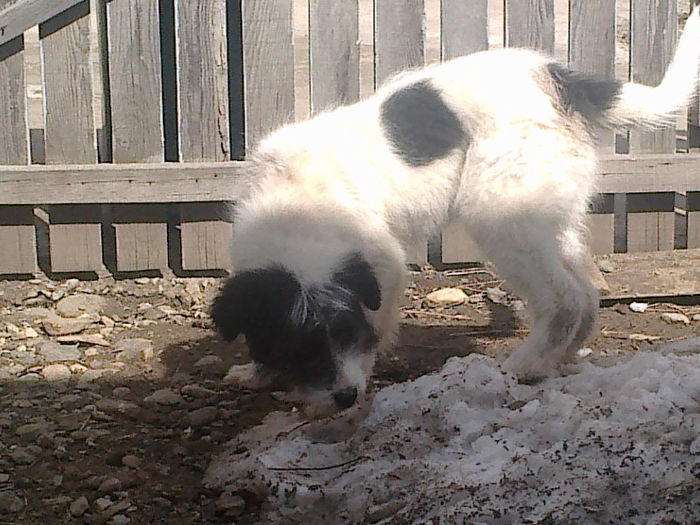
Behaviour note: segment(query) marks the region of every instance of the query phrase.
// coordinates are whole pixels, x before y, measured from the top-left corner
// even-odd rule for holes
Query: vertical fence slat
[[[441,5],[441,58],[445,60],[487,49],[488,45],[488,0],[472,0],[468,2],[461,0],[442,0]]]
[[[0,164],[27,164],[29,160],[28,128],[26,104],[26,92],[24,68],[24,37],[20,36],[0,46],[0,113],[3,119],[0,129]]]
[[[687,215],[688,219],[687,230],[687,248],[700,248],[700,191],[696,192],[689,192],[687,195]]]
[[[425,18],[424,9],[424,0],[375,0],[375,85],[379,86],[388,77],[394,73],[409,68],[420,66],[424,64],[424,22]]]
[[[20,36],[0,46],[0,120],[0,164],[11,164],[26,165],[29,161],[29,149],[24,66],[24,37]],[[32,208],[27,206],[0,207],[0,244],[3,248],[0,252],[0,274],[17,274],[34,273],[36,269],[36,250]]]
[[[510,47],[524,47],[542,50],[550,54],[554,52],[554,38],[555,34],[554,15],[554,0],[505,0],[505,46]]]
[[[630,61],[631,77],[632,81],[655,86],[660,82],[673,54],[676,44],[678,24],[676,0],[632,0]],[[675,152],[675,126],[654,132],[634,131],[630,132],[630,153],[654,153]]]
[[[243,13],[243,36],[246,132],[246,143],[249,149],[268,133],[283,124],[294,120],[294,62],[292,32],[292,0],[257,0],[244,2]]]
[[[181,159],[185,161],[226,160],[230,158],[230,144],[228,118],[227,61],[226,36],[226,9],[225,0],[200,0],[196,2],[176,1],[177,58],[180,146]]]
[[[113,162],[163,162],[163,137],[161,107],[161,73],[158,0],[120,0],[107,2],[107,18],[109,49],[112,136]]]
[[[97,159],[97,152],[92,103],[92,73],[90,59],[90,37],[89,2],[85,1],[41,24],[39,30],[42,65],[42,80],[44,95],[45,135],[45,161],[50,164],[72,164],[95,163]],[[51,272],[99,271],[102,267],[101,254],[101,232],[99,222],[90,225],[90,218],[81,214],[81,208],[77,208],[73,219],[81,224],[49,224],[49,231],[51,262]],[[49,218],[53,215],[49,207]]]
[[[441,58],[446,60],[483,50],[488,49],[488,0],[474,0],[467,2],[460,0],[442,0],[440,16],[441,20]],[[441,262],[445,263],[470,262],[485,261],[484,257],[476,244],[461,226],[453,225],[444,229],[441,236]]]
[[[309,10],[311,88],[311,106],[313,114],[341,104],[353,103],[359,99],[359,33],[358,0],[345,0],[341,2],[329,2],[325,0],[310,0]]]
[[[609,79],[615,79],[615,0],[570,0],[569,42],[569,64],[575,70]],[[609,153],[614,153],[614,131],[599,130],[597,134],[598,144],[602,152]]]
[[[223,221],[224,210],[209,204],[201,203],[183,204],[180,208],[180,231],[182,246],[182,270],[189,271],[226,269],[230,267],[230,254],[231,224]]]
[[[112,136],[112,160],[117,163],[142,162],[162,162],[164,158],[164,136],[162,106],[162,74],[159,4],[159,0],[120,0],[108,2],[106,11],[109,70],[110,117]],[[167,254],[167,220],[165,212],[159,213],[133,207],[115,207],[110,214],[115,219],[113,240],[116,257],[116,270],[121,272],[163,269],[167,262],[163,254]]]
[[[89,2],[86,1],[40,25],[39,30],[42,61],[42,76],[44,95],[45,133],[45,162],[53,164],[72,164],[95,163],[97,159],[97,152],[92,103],[92,73],[90,61],[90,35]]]
[[[228,93],[228,63],[226,33],[226,0],[204,0],[197,2],[175,2],[177,59],[179,135],[181,161],[213,161],[230,159],[230,147]],[[220,268],[219,252],[230,244],[230,224],[216,221],[192,221],[179,227],[182,266],[184,270],[203,270]],[[158,231],[158,239],[165,238],[165,229]],[[181,207],[180,216],[186,215],[186,207]],[[217,205],[207,205],[215,212]]]

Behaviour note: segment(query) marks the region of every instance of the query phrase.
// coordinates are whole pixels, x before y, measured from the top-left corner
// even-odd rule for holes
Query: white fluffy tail
[[[695,93],[698,85],[698,75],[700,60],[700,6],[696,6],[687,21],[672,60],[661,83],[655,88],[631,82],[623,84],[618,97],[613,105],[606,113],[606,119],[615,126],[640,126],[654,128],[673,123],[678,113],[687,107]]]

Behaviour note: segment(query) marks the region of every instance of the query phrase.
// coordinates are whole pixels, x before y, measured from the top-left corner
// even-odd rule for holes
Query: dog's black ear
[[[334,273],[333,280],[345,288],[356,294],[364,305],[371,310],[375,311],[379,309],[381,305],[381,293],[378,282],[370,265],[360,254],[354,254],[344,261],[340,269]]]
[[[241,272],[228,280],[213,303],[211,314],[214,323],[223,338],[228,341],[234,340],[240,332],[255,336],[266,332],[287,321],[301,292],[301,285],[291,273],[279,267],[261,269]]]

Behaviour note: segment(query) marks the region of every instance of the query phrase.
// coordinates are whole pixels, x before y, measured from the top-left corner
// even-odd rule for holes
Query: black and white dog
[[[578,74],[532,50],[508,49],[483,52],[396,76],[368,99],[277,130],[260,143],[251,159],[255,182],[250,194],[237,205],[232,248],[234,275],[227,281],[212,309],[213,320],[226,341],[244,333],[254,364],[230,369],[228,380],[252,389],[280,378],[303,391],[310,414],[328,414],[352,406],[364,392],[376,350],[393,343],[397,329],[399,302],[405,287],[406,247],[454,221],[462,225],[517,293],[526,299],[534,324],[524,344],[510,355],[503,366],[524,378],[547,375],[559,363],[572,357],[595,328],[598,298],[584,271],[585,216],[596,185],[596,154],[592,130],[596,127],[657,126],[672,122],[696,91],[700,53],[700,23],[697,7],[688,21],[669,69],[659,87],[599,80]]]

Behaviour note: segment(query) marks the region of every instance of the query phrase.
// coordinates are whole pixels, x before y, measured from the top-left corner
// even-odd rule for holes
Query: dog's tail
[[[660,84],[654,88],[632,82],[620,84],[617,96],[613,98],[612,104],[603,115],[608,124],[614,127],[640,126],[654,128],[673,123],[677,114],[688,106],[697,89],[700,60],[700,6],[695,6],[687,21],[672,60]]]

